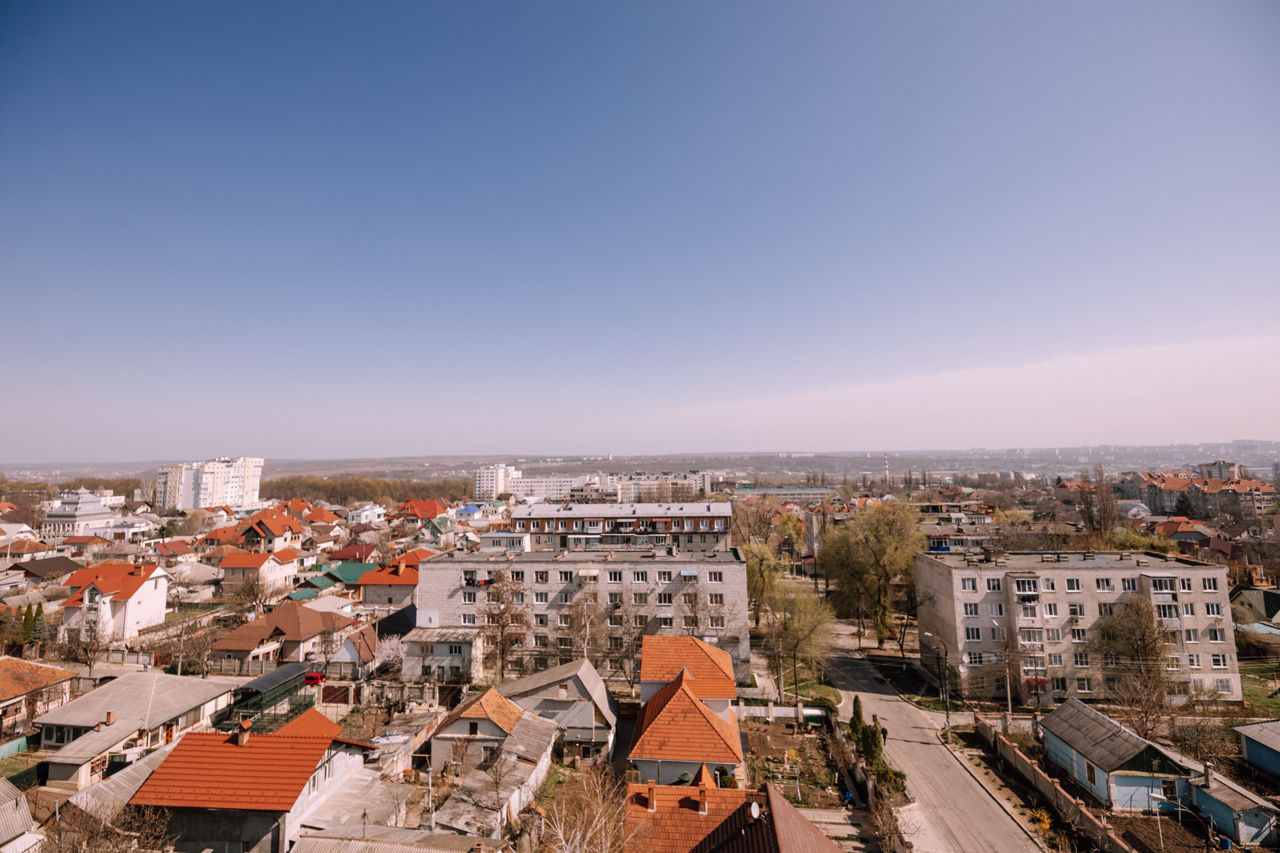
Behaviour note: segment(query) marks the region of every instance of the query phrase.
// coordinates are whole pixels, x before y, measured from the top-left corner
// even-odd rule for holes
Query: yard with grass
[[[1280,699],[1273,695],[1276,689],[1277,677],[1277,666],[1269,663],[1240,664],[1243,699],[1257,716],[1280,717]]]

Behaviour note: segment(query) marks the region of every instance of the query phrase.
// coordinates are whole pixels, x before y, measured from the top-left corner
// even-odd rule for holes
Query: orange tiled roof
[[[269,613],[236,628],[219,639],[214,645],[216,650],[245,651],[254,649],[264,640],[277,633],[283,641],[300,642],[326,632],[338,632],[353,624],[353,620],[341,614],[330,612],[322,612],[304,606],[299,601],[289,601],[277,607]]]
[[[0,501],[0,514],[4,514],[15,510],[18,508],[16,504],[5,501]]]
[[[22,539],[13,541],[5,546],[5,553],[12,555],[19,555],[44,552],[53,549],[49,545],[36,541]]]
[[[642,709],[630,754],[631,759],[710,762],[715,763],[741,763],[743,759],[741,741],[736,724],[724,720],[698,699],[687,683],[692,677],[683,669],[676,678],[648,700]]]
[[[234,545],[221,545],[209,551],[206,557],[210,559],[223,559],[231,555],[247,553],[245,550]]]
[[[269,560],[273,559],[275,555],[268,553],[242,553],[227,555],[220,564],[220,568],[260,568]]]
[[[706,785],[706,815],[699,814],[701,788],[687,785],[675,786],[631,783],[627,785],[625,822],[629,841],[624,849],[629,853],[689,853],[740,808],[746,807],[753,802],[764,805],[766,798],[763,792],[740,789],[723,789]]]
[[[68,537],[62,541],[64,545],[86,545],[100,543],[105,544],[109,544],[109,540],[97,535],[79,535]]]
[[[332,739],[336,738],[342,733],[342,727],[314,708],[310,708],[305,712],[292,720],[277,730],[276,734],[290,736],[305,736],[326,737]]]
[[[431,519],[446,513],[446,508],[438,501],[430,499],[426,500],[412,499],[402,502],[396,509],[395,514],[400,516],[413,517],[419,519]]]
[[[229,527],[218,528],[210,532],[199,540],[199,544],[211,543],[228,544],[233,544],[241,541],[243,536],[241,528],[229,526]]]
[[[303,525],[294,517],[283,514],[269,514],[265,512],[252,519],[248,529],[256,531],[259,535],[276,537],[281,536],[289,532],[302,533]]]
[[[668,682],[676,678],[684,668],[694,677],[690,687],[699,698],[733,698],[737,696],[731,656],[724,650],[695,637],[679,636],[645,635],[642,640],[640,681]]]
[[[335,514],[329,510],[322,507],[316,507],[309,512],[304,518],[310,524],[334,524],[339,522],[340,518]]]
[[[77,676],[74,672],[57,667],[5,656],[0,658],[0,701],[6,701],[36,690],[42,689],[56,683]]]
[[[237,734],[209,733],[187,733],[143,784],[130,802],[135,805],[281,812],[291,810],[335,738],[328,736],[278,734],[251,734],[243,746],[237,744]]]
[[[423,561],[431,559],[433,557],[437,556],[437,552],[424,548],[416,548],[394,558],[393,563],[416,567]]]
[[[285,548],[273,553],[275,557],[282,562],[289,562],[301,559],[302,555],[293,548]]]
[[[66,586],[77,589],[72,596],[61,603],[61,607],[77,607],[83,604],[83,593],[88,586],[92,585],[105,595],[110,595],[116,600],[127,600],[154,574],[158,567],[154,564],[133,565],[135,564],[109,561],[85,568],[73,573],[66,582]]]
[[[418,585],[418,569],[398,563],[389,567],[367,572],[355,583],[360,586],[373,585]]]
[[[305,500],[300,498],[294,498],[277,505],[274,510],[300,515],[305,513],[313,508],[312,504]]]
[[[524,713],[522,709],[511,700],[503,696],[495,688],[490,687],[474,699],[455,710],[440,726],[440,730],[460,719],[488,719],[509,734]]]

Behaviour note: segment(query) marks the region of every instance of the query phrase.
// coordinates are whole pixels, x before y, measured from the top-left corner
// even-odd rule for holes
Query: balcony
[[[1160,621],[1164,628],[1171,630],[1178,630],[1181,626],[1181,622],[1179,618],[1161,618]]]

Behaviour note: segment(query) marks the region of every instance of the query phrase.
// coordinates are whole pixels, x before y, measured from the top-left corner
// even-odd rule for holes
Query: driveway
[[[890,765],[906,774],[908,791],[917,803],[899,816],[903,832],[918,850],[930,853],[1038,853],[1041,849],[960,763],[960,759],[938,740],[938,728],[931,716],[900,698],[878,675],[872,666],[855,653],[856,640],[843,633],[837,635],[828,665],[832,683],[841,691],[844,720],[849,716],[854,693],[861,694],[865,719],[875,713],[889,732],[884,752]]]

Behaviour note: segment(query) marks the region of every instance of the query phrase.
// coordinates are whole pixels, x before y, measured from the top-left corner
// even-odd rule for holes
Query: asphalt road
[[[1040,849],[938,739],[938,728],[927,714],[899,697],[890,686],[880,681],[873,667],[854,653],[852,639],[839,634],[828,662],[832,683],[841,690],[846,715],[851,707],[853,692],[861,694],[865,718],[869,721],[874,713],[888,732],[885,753],[890,765],[906,774],[908,790],[917,803],[900,817],[904,833],[921,853],[1040,853]]]

